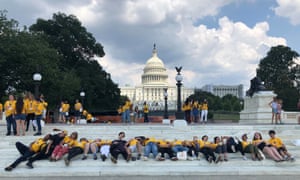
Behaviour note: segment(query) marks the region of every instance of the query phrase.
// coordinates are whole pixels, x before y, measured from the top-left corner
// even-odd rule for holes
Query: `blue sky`
[[[300,0],[151,0],[66,0],[62,1],[56,0],[0,0],[0,7],[8,11],[8,18],[13,18],[19,21],[20,25],[29,25],[34,24],[37,18],[50,19],[54,13],[59,12],[75,15],[103,46],[106,53],[104,58],[98,59],[100,64],[110,73],[113,80],[121,86],[128,84],[133,86],[141,84],[141,75],[146,62],[151,56],[154,42],[156,45],[159,58],[163,60],[168,72],[170,84],[175,84],[175,66],[183,66],[184,83],[185,87],[201,87],[207,84],[213,84],[218,85],[222,84],[231,85],[243,84],[246,90],[249,86],[249,80],[253,78],[260,59],[265,56],[270,47],[278,45],[286,45],[300,53],[300,48],[298,35],[300,31]]]

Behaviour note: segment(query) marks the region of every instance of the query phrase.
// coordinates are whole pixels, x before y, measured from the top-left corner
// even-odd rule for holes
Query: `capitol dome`
[[[160,84],[164,86],[168,84],[167,80],[168,78],[167,72],[163,62],[157,55],[157,50],[156,52],[155,44],[152,53],[152,57],[147,60],[149,61],[147,61],[143,71],[144,71],[141,78],[142,78],[142,84],[153,84],[157,85]]]

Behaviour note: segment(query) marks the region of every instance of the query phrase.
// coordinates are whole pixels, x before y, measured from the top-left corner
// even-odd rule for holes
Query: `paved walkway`
[[[214,136],[219,135],[241,136],[244,133],[248,133],[250,138],[255,131],[261,132],[264,138],[268,138],[267,134],[268,130],[273,129],[277,132],[277,135],[283,139],[291,153],[297,157],[295,162],[285,162],[277,163],[268,159],[260,161],[243,160],[239,154],[229,154],[229,162],[224,162],[217,164],[210,164],[202,158],[201,160],[187,161],[168,161],[160,162],[152,160],[146,161],[132,161],[128,163],[123,160],[119,160],[118,164],[114,164],[110,161],[103,162],[100,160],[94,160],[90,157],[84,161],[78,158],[71,162],[70,167],[65,167],[64,161],[50,162],[46,160],[40,161],[34,163],[34,169],[27,169],[24,162],[11,172],[5,172],[4,168],[17,158],[18,154],[14,146],[16,141],[21,141],[28,144],[37,137],[32,136],[33,132],[29,132],[27,136],[22,137],[10,136],[5,136],[6,130],[5,125],[0,125],[0,135],[1,139],[0,146],[0,179],[46,179],[71,179],[75,180],[84,178],[87,179],[128,179],[132,180],[139,179],[171,179],[175,180],[180,179],[209,179],[213,180],[218,179],[262,179],[266,180],[270,179],[274,180],[279,179],[300,179],[300,160],[297,159],[300,155],[300,147],[292,145],[292,140],[300,139],[300,126],[295,124],[291,125],[271,125],[267,124],[261,125],[247,125],[229,124],[225,124],[192,125],[185,127],[173,127],[172,125],[152,124],[141,124],[133,125],[111,124],[66,125],[56,124],[49,124],[44,127],[43,133],[52,132],[53,127],[68,130],[69,132],[78,131],[80,137],[94,138],[98,137],[106,139],[116,139],[119,131],[125,131],[127,139],[140,135],[171,139],[177,138],[182,139],[191,139],[195,135],[199,136],[208,135],[211,141]]]

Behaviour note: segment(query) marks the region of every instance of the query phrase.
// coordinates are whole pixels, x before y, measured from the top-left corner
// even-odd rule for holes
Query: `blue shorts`
[[[26,120],[26,115],[24,114],[19,114],[15,115],[15,120]]]

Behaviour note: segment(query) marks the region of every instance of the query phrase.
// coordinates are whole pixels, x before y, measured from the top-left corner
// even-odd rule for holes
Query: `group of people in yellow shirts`
[[[10,165],[5,168],[5,171],[11,171],[21,162],[28,160],[26,164],[28,168],[33,168],[33,163],[37,160],[48,159],[51,161],[57,161],[65,157],[64,159],[66,166],[70,166],[71,161],[75,156],[82,155],[82,160],[87,160],[89,152],[95,160],[99,159],[97,153],[100,153],[100,160],[105,161],[109,156],[113,164],[117,164],[119,154],[121,154],[127,162],[141,159],[146,161],[151,157],[158,161],[165,161],[167,158],[173,161],[179,160],[193,160],[200,159],[202,155],[210,163],[216,163],[229,160],[227,153],[233,153],[240,152],[244,160],[248,160],[244,153],[250,153],[252,160],[263,160],[266,156],[276,162],[287,161],[294,161],[295,159],[288,151],[281,139],[277,137],[274,130],[269,131],[270,140],[263,140],[259,132],[254,133],[253,141],[247,141],[247,134],[243,134],[241,139],[228,136],[214,137],[212,141],[208,141],[209,138],[206,134],[199,139],[198,136],[194,136],[192,140],[182,140],[176,139],[172,140],[160,139],[156,139],[153,137],[138,136],[125,141],[125,132],[120,132],[117,139],[112,140],[97,138],[93,140],[89,140],[86,138],[81,138],[78,141],[78,132],[73,132],[68,137],[68,132],[59,130],[60,132],[54,135],[48,134],[43,138],[39,138],[27,146],[18,141],[16,144],[17,149],[22,155]]]
[[[13,131],[13,135],[17,135],[18,136],[22,135],[24,136],[26,131],[28,131],[30,122],[31,121],[35,120],[33,124],[34,124],[33,129],[36,130],[36,125],[37,127],[37,133],[33,134],[35,135],[41,135],[42,128],[41,124],[41,120],[45,117],[48,104],[44,99],[43,95],[37,98],[35,98],[33,94],[27,91],[24,95],[20,95],[16,100],[14,96],[15,95],[9,95],[8,100],[3,104],[5,105],[0,104],[1,116],[4,109],[7,125],[7,131],[6,136],[8,136],[12,135],[12,131]]]
[[[133,105],[130,100],[126,100],[126,101],[123,105],[119,106],[118,111],[119,114],[121,115],[122,123],[128,123],[132,122],[133,123],[137,122],[137,121],[140,116],[141,111],[140,113],[138,106],[133,107]],[[149,122],[148,113],[149,115],[149,107],[146,101],[143,103],[143,107],[142,111],[144,119],[144,122],[147,123]]]
[[[70,118],[70,105],[67,100],[61,102],[61,105],[59,109],[59,117],[58,122],[63,123],[75,123],[80,124],[80,120],[83,118],[89,123],[93,121],[93,117],[92,114],[87,111],[88,110],[83,109],[83,106],[81,102],[77,99],[75,100],[74,109],[74,116],[71,116],[74,118]]]
[[[188,124],[195,123],[207,123],[208,109],[208,102],[205,98],[200,104],[200,102],[196,100],[192,100],[186,99],[186,100],[182,106],[182,111],[184,111],[185,115],[185,120],[186,120]]]

